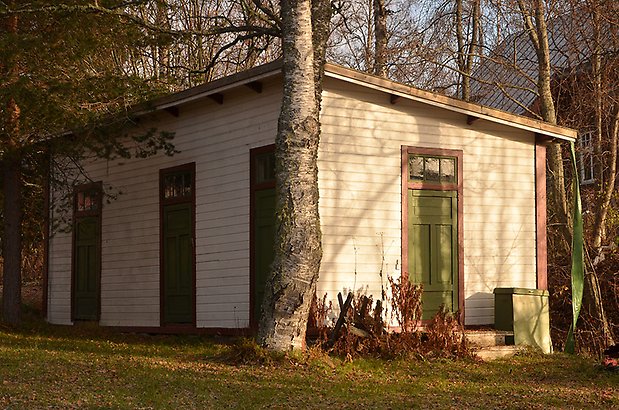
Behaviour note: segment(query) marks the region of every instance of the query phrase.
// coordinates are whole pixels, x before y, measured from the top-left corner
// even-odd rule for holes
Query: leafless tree
[[[614,343],[612,324],[607,314],[606,304],[610,301],[603,296],[599,270],[613,245],[613,238],[608,236],[609,215],[617,205],[613,201],[617,179],[617,159],[619,124],[619,62],[616,55],[619,50],[619,6],[614,2],[592,0],[587,2],[575,1],[568,3],[569,9],[563,17],[565,44],[563,54],[568,62],[556,76],[554,91],[557,100],[558,120],[581,131],[580,162],[584,179],[593,180],[593,184],[584,187],[587,240],[588,253],[585,277],[589,309],[596,321],[603,347]]]
[[[144,41],[141,47],[136,47],[127,61],[128,72],[149,79],[164,89],[171,91],[177,91],[255,66],[278,58],[281,54],[279,43],[279,19],[274,11],[277,5],[269,0],[265,1],[251,0],[221,0],[206,2],[199,0],[161,0],[154,2],[145,2],[139,7],[126,10],[133,20],[142,27]]]
[[[503,38],[495,50],[483,56],[483,61],[473,80],[477,99],[483,103],[523,113],[551,122],[578,128],[591,142],[591,146],[582,152],[581,157],[595,168],[595,189],[585,189],[585,197],[595,198],[587,203],[588,213],[585,218],[586,230],[591,257],[587,259],[585,282],[589,297],[589,309],[597,322],[604,345],[613,342],[612,327],[606,313],[596,266],[603,259],[608,239],[606,235],[607,218],[616,184],[616,144],[617,58],[617,7],[615,3],[602,0],[561,2],[549,0],[503,0],[495,5],[502,8],[501,16],[513,26],[522,29],[502,34]],[[549,223],[551,255],[564,257],[570,254],[571,233],[566,191],[570,185],[564,176],[564,154],[559,143],[548,146],[549,194]]]
[[[481,0],[470,0],[470,23],[465,26],[464,17],[464,0],[456,0],[455,24],[457,47],[457,67],[461,78],[460,85],[460,97],[466,101],[470,100],[470,80],[473,69],[473,63],[479,59],[479,46],[481,34],[481,25],[480,21],[481,13]],[[468,33],[465,32],[465,28],[468,28]]]

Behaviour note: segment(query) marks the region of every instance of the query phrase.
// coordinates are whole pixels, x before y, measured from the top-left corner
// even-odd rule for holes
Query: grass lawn
[[[545,356],[533,353],[491,363],[438,360],[428,362],[417,359],[386,361],[359,358],[352,363],[324,356],[274,359],[252,364],[236,364],[231,358],[241,350],[213,338],[193,336],[156,336],[114,333],[94,326],[58,327],[32,321],[17,330],[0,327],[0,408],[315,408],[456,408],[619,408],[619,374],[600,369],[592,360],[560,354]]]

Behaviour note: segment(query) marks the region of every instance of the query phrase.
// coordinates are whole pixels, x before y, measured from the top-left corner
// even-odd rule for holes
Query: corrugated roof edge
[[[572,141],[577,137],[577,131],[569,128],[550,124],[546,122],[446,96],[426,91],[407,85],[331,63],[326,63],[325,68],[325,76],[373,89],[404,98],[456,112],[479,119],[514,127],[561,140]],[[282,60],[276,60],[270,63],[263,65],[176,93],[161,97],[133,111],[134,115],[139,115],[172,107],[203,98],[233,88],[279,74],[282,66]]]

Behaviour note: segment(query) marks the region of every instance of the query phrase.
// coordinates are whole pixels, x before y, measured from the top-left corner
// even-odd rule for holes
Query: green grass
[[[247,343],[239,348],[212,338],[193,336],[154,336],[116,333],[92,326],[58,327],[32,322],[17,330],[0,327],[0,408],[325,408],[484,408],[604,408],[619,407],[619,374],[600,369],[592,360],[559,354],[546,356],[531,353],[510,359],[487,363],[465,360],[457,361],[439,360],[428,362],[413,359],[386,361],[359,358],[352,363],[322,355],[273,359],[254,353]],[[245,358],[254,359],[252,364],[238,364]]]

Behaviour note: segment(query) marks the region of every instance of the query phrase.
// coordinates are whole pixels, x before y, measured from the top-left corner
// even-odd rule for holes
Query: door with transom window
[[[162,325],[179,324],[195,324],[195,254],[194,249],[195,165],[194,163],[162,170],[160,175],[161,195],[161,319]]]
[[[459,201],[461,201],[461,152],[457,151],[414,148],[406,148],[403,154],[405,156],[403,177],[406,181],[403,200],[403,260],[408,280],[423,285],[422,305],[423,311],[422,320],[430,320],[443,304],[449,311],[455,312],[461,309],[461,273],[459,232],[461,228],[461,216],[459,212]]]
[[[257,328],[260,317],[266,282],[274,256],[274,246],[276,223],[275,158],[273,145],[252,149],[250,155],[250,178],[251,182],[250,187],[251,202],[250,207],[251,218],[250,223],[250,246],[251,250],[250,265],[250,325],[253,329]]]
[[[101,182],[77,186],[74,191],[73,249],[72,272],[72,319],[76,321],[95,321],[99,319],[100,305],[101,242],[101,231],[100,224],[102,196]]]

